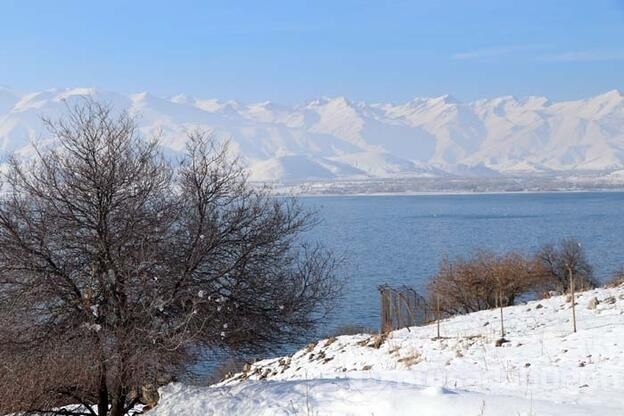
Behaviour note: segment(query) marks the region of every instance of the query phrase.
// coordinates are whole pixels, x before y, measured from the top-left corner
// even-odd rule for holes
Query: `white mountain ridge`
[[[86,96],[138,114],[139,128],[146,134],[163,133],[163,144],[167,150],[175,153],[183,150],[185,131],[197,127],[210,130],[219,138],[231,140],[233,149],[248,164],[251,180],[286,182],[293,181],[408,177],[433,177],[448,174],[466,176],[583,171],[614,171],[624,169],[624,96],[617,90],[580,100],[553,102],[545,97],[518,98],[507,96],[462,103],[449,96],[417,98],[402,104],[354,102],[342,97],[316,99],[297,106],[286,106],[270,102],[248,104],[182,95],[166,98],[158,97],[146,92],[128,95],[91,88],[55,89],[32,93],[22,93],[0,86],[0,153],[28,152],[33,141],[48,139],[48,134],[41,123],[41,117],[56,118]]]

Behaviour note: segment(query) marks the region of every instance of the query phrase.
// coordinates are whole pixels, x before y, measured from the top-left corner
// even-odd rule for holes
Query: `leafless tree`
[[[542,271],[542,278],[545,286],[550,289],[565,292],[569,291],[572,283],[576,290],[585,290],[593,288],[597,286],[597,282],[593,274],[593,270],[587,259],[582,246],[578,240],[571,238],[562,240],[558,245],[549,244],[542,247],[537,254],[537,258],[540,264]]]
[[[560,241],[559,246],[548,245],[542,248],[538,254],[538,258],[541,262],[542,274],[547,281],[553,282],[554,288],[563,292],[568,292],[570,296],[572,314],[573,332],[577,331],[576,311],[575,292],[578,290],[586,290],[594,288],[598,285],[594,277],[592,268],[587,260],[581,244],[578,240],[570,238]]]
[[[137,400],[136,390],[148,384],[157,385],[180,375],[208,348],[252,350],[295,340],[315,327],[327,314],[339,287],[334,256],[319,246],[301,244],[301,233],[313,225],[316,219],[294,200],[272,198],[267,191],[250,188],[239,164],[231,159],[226,147],[217,144],[202,132],[189,133],[185,158],[178,164],[163,157],[157,140],[145,140],[139,136],[134,119],[126,113],[116,114],[109,106],[86,100],[59,120],[46,122],[60,146],[53,150],[39,150],[33,162],[12,159],[6,172],[0,211],[0,413],[19,411],[40,411],[75,402],[86,405],[75,414],[122,416]]]

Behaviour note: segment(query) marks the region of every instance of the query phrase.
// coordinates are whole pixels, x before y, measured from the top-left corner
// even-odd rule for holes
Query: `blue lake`
[[[377,329],[379,323],[379,302],[377,286],[384,283],[395,285],[407,284],[422,292],[443,257],[465,256],[480,248],[502,252],[515,248],[530,254],[542,245],[568,237],[574,237],[581,241],[598,277],[603,281],[624,263],[624,192],[580,192],[576,193],[541,193],[395,196],[315,197],[300,198],[304,205],[317,211],[323,222],[310,233],[310,237],[343,254],[346,259],[343,271],[348,278],[344,299],[326,330],[344,324],[356,324]]]

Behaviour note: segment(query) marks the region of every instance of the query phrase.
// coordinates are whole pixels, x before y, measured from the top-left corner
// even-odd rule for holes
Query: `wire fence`
[[[385,284],[378,287],[380,294],[381,306],[381,332],[386,332],[403,328],[422,325],[430,320],[430,309],[424,297],[416,292],[413,288],[404,285],[397,288]]]

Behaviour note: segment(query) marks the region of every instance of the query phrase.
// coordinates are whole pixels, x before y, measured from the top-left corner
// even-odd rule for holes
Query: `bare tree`
[[[202,132],[189,133],[186,156],[179,165],[163,158],[157,140],[142,140],[132,117],[124,113],[116,115],[109,106],[86,100],[84,105],[71,108],[67,117],[46,123],[60,145],[56,150],[39,151],[32,163],[12,159],[6,175],[0,205],[0,413],[16,411],[42,411],[73,402],[86,405],[77,414],[121,416],[137,402],[136,390],[148,384],[158,385],[183,373],[208,348],[253,350],[292,341],[314,328],[327,315],[338,288],[334,257],[320,246],[302,245],[300,235],[316,222],[294,199],[274,199],[266,191],[251,189],[239,164],[231,160],[228,151]]]
[[[511,252],[504,255],[490,257],[488,268],[491,274],[491,279],[496,292],[496,302],[500,312],[500,321],[501,339],[505,338],[504,313],[504,308],[514,304],[517,297],[528,292],[534,291],[538,282],[537,273],[538,267],[531,258],[524,256],[517,252]]]
[[[549,244],[542,247],[537,254],[537,259],[541,268],[541,273],[545,287],[552,290],[557,290],[563,292],[569,291],[573,285],[576,290],[585,290],[593,288],[597,286],[597,282],[593,274],[593,270],[587,259],[582,246],[578,240],[571,238],[562,240],[558,245]]]

